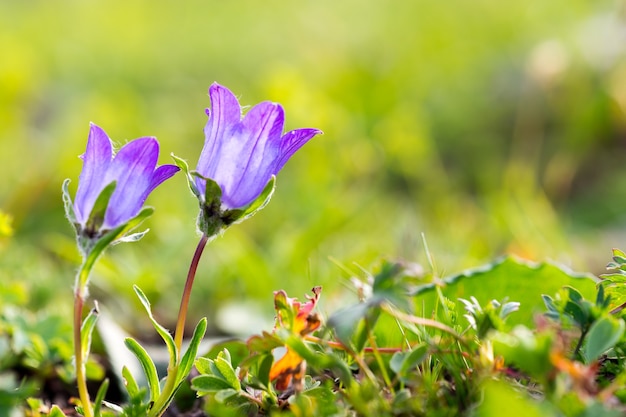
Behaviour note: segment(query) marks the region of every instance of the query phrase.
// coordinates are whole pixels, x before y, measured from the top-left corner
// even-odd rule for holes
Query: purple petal
[[[159,145],[155,138],[145,137],[134,140],[122,147],[113,160],[106,177],[107,183],[117,181],[116,189],[111,197],[105,217],[104,228],[113,228],[135,216],[143,205],[145,191],[150,187],[153,173],[158,159]]]
[[[282,132],[284,121],[284,112],[281,106],[271,102],[263,102],[253,107],[246,115],[236,131],[230,132],[233,134],[229,141],[222,150],[217,166],[215,180],[223,190],[222,201],[228,208],[239,208],[245,206],[254,200],[260,194],[272,175],[272,170],[276,159],[279,155],[279,139]]]
[[[180,168],[174,165],[167,164],[160,166],[156,169],[152,175],[151,181],[149,186],[145,193],[144,202],[147,197],[155,188],[178,172]]]
[[[275,167],[273,174],[277,174],[296,151],[298,150],[306,143],[316,135],[324,133],[321,130],[308,128],[301,129],[298,129],[287,132],[281,139],[280,152],[280,156]]]
[[[215,83],[210,86],[209,92],[211,103],[211,110],[207,112],[209,118],[204,129],[205,137],[205,143],[199,158],[197,169],[204,176],[212,178],[215,173],[217,158],[221,147],[227,139],[225,136],[241,119],[241,108],[237,99],[231,91],[220,85]]]
[[[104,175],[110,164],[113,152],[111,142],[106,133],[97,125],[91,123],[86,150],[82,157],[83,161],[83,168],[79,177],[79,183],[74,204],[75,212],[77,221],[83,225],[87,222],[92,209],[97,198],[106,185]]]

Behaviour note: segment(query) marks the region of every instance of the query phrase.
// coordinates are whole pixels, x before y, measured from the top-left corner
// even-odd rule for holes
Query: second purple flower
[[[209,89],[211,108],[206,110],[209,118],[204,130],[205,136],[205,143],[200,156],[196,171],[202,177],[195,177],[195,184],[205,202],[212,196],[205,196],[206,178],[212,179],[221,189],[221,204],[223,210],[233,210],[246,207],[258,198],[272,177],[278,173],[293,154],[312,138],[322,132],[318,129],[306,128],[293,130],[283,134],[285,118],[282,105],[268,101],[262,102],[252,107],[243,118],[239,101],[230,90],[214,82]]]

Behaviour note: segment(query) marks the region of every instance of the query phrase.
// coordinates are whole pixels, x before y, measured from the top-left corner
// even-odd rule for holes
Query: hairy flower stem
[[[85,266],[88,263],[85,262],[78,273],[76,281],[74,299],[74,321],[73,325],[74,337],[74,350],[77,385],[79,396],[83,409],[83,413],[84,417],[93,417],[92,407],[87,387],[84,358],[83,356],[82,335],[81,336],[83,308],[86,296],[86,285],[90,267]]]
[[[182,343],[184,334],[184,330],[188,307],[192,288],[198,264],[204,249],[208,240],[208,235],[203,234],[196,248],[188,273],[181,301],[175,333],[175,344],[179,352],[181,351]]]

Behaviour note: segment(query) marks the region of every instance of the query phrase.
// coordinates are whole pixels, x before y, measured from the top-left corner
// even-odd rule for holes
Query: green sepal
[[[62,197],[64,205],[66,216],[68,220],[76,229],[77,227],[77,222],[75,213],[72,199],[69,192],[69,183],[72,181],[68,178],[69,179],[65,179],[62,185]]]
[[[139,232],[126,235],[112,242],[112,245],[116,245],[120,243],[129,243],[136,242],[140,240],[148,233],[150,229],[146,229],[146,230]]]
[[[132,338],[125,338],[125,346],[137,357],[144,371],[150,392],[150,401],[155,402],[161,393],[160,388],[158,375],[156,367],[154,363],[144,348]]]
[[[101,417],[101,410],[104,399],[109,386],[109,379],[105,379],[98,390],[96,397],[94,401],[94,417]]]
[[[95,202],[83,231],[88,235],[97,234],[101,227],[104,221],[106,211],[108,207],[110,199],[116,188],[118,182],[113,181],[104,188],[98,196]]]
[[[91,343],[93,331],[95,327],[99,313],[96,306],[89,313],[84,320],[81,327],[81,349],[82,363],[86,362],[89,354]]]
[[[150,207],[144,207],[138,214],[127,222],[105,233],[102,237],[95,239],[86,237],[79,234],[78,239],[78,244],[82,251],[85,257],[83,269],[90,271],[98,258],[108,246],[123,237],[129,232],[139,226],[142,222],[153,214],[154,209]],[[83,282],[81,285],[87,284]]]
[[[172,153],[171,156],[176,164],[181,170],[184,174],[187,180],[188,185],[192,193],[198,198],[202,197],[193,179],[191,172],[187,163],[184,159],[178,157]]]
[[[190,373],[196,358],[200,343],[204,337],[207,327],[207,318],[202,318],[197,325],[194,331],[187,350],[182,357],[178,370],[176,386],[180,385]]]
[[[148,299],[141,289],[138,286],[134,285],[133,288],[143,306],[148,314],[149,318],[158,334],[160,335],[166,344],[169,354],[169,362],[170,366],[174,366],[178,361],[178,352],[174,340],[169,331],[157,322],[152,313],[150,303]],[[205,324],[205,330],[206,328],[206,322]]]
[[[221,202],[222,191],[219,185],[212,179],[203,176],[196,171],[192,171],[189,176],[203,179],[206,185],[203,195],[197,195],[200,202],[200,212],[197,223],[199,231],[210,237],[216,236],[223,230],[233,224],[239,223],[251,217],[266,206],[270,201],[275,189],[276,177],[272,176],[261,193],[255,200],[245,207],[237,209],[223,210]],[[192,184],[193,180],[187,180]]]
[[[198,229],[204,234],[210,237],[216,236],[232,222],[225,216],[221,209],[221,201],[222,191],[218,184],[213,180],[205,177],[194,171],[192,175],[205,180],[205,187],[204,194],[199,196],[200,206],[200,211],[197,223]]]
[[[228,210],[225,213],[227,218],[235,219],[228,224],[239,223],[248,219],[264,208],[270,201],[275,190],[276,178],[273,174],[270,179],[259,196],[244,209]]]

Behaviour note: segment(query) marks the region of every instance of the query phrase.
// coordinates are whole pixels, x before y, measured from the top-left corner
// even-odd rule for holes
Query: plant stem
[[[86,286],[89,270],[84,262],[77,276],[75,288],[74,301],[74,322],[73,326],[74,336],[74,350],[77,385],[79,396],[83,409],[83,413],[84,417],[93,417],[92,409],[86,381],[85,366],[83,359],[82,334],[82,322],[83,308],[86,296]]]
[[[168,366],[166,380],[160,395],[150,410],[148,416],[153,417],[161,416],[168,406],[177,388],[178,375],[178,371],[182,354],[182,344],[187,313],[190,296],[198,264],[204,249],[208,240],[208,236],[203,234],[197,246],[190,265],[182,296],[174,338],[176,348],[178,353],[176,356],[177,363],[170,363]]]
[[[184,334],[184,330],[188,307],[191,292],[198,264],[204,249],[208,240],[208,235],[203,234],[196,248],[188,273],[181,301],[175,333],[175,344],[179,352],[181,352],[182,343]]]

